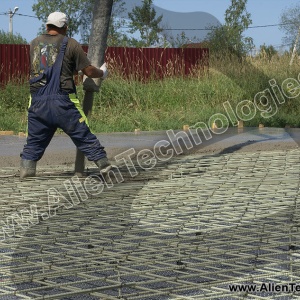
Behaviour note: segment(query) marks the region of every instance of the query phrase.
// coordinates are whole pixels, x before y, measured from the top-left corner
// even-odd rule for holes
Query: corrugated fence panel
[[[16,79],[23,81],[28,79],[30,65],[29,60],[29,45],[22,45],[4,44],[0,44],[0,83],[7,83],[9,80]]]
[[[169,76],[179,76],[191,74],[194,68],[199,67],[208,69],[209,65],[209,50],[206,48],[139,48],[117,47],[108,47],[106,51],[105,59],[109,64],[111,70],[127,78],[138,79],[142,80],[150,78],[159,79]],[[0,44],[0,83],[4,84],[13,79],[28,79],[30,65],[29,60],[29,45],[16,45]],[[88,46],[83,46],[84,51],[88,53]]]
[[[187,75],[192,73],[194,68],[206,68],[208,71],[209,63],[209,50],[206,48],[198,48],[194,49],[190,48],[135,48],[113,47],[109,47],[106,52],[106,60],[112,65],[114,70],[117,70],[121,74],[127,77],[142,79],[152,78],[156,79],[168,76],[174,76]]]
[[[190,74],[195,66],[200,66],[203,68],[208,68],[209,58],[209,52],[207,48],[185,48],[183,53],[185,69],[185,74]]]

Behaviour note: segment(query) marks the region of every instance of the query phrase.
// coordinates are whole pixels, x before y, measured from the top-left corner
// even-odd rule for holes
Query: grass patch
[[[289,68],[289,56],[274,56],[272,60],[256,59],[249,59],[242,61],[235,61],[231,58],[218,59],[210,58],[210,71],[205,74],[195,71],[193,76],[168,77],[162,80],[151,80],[144,82],[132,79],[124,79],[112,69],[109,77],[103,83],[100,92],[94,95],[93,111],[89,118],[91,129],[95,132],[116,132],[133,131],[137,128],[144,131],[175,129],[182,129],[183,124],[193,125],[199,122],[208,123],[211,116],[218,113],[228,116],[223,104],[228,101],[235,112],[242,100],[250,100],[253,104],[256,95],[268,89],[272,92],[272,96],[266,98],[262,97],[261,102],[256,108],[256,112],[249,121],[244,122],[246,126],[257,126],[260,122],[266,126],[283,127],[287,124],[296,127],[300,127],[300,120],[298,116],[298,109],[300,102],[298,94],[299,87],[294,87],[294,93],[297,97],[289,98],[284,95],[284,103],[279,104],[271,87],[269,80],[274,79],[283,93],[281,83],[288,78],[298,79],[299,71],[299,61]],[[26,131],[26,112],[29,96],[29,89],[28,84],[19,82],[11,82],[0,89],[0,130]],[[79,98],[83,99],[84,94],[81,83],[78,87]],[[269,110],[271,117],[262,116],[262,109]]]

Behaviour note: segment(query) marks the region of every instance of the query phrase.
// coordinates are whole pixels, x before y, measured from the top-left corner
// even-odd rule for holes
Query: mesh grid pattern
[[[9,168],[1,169],[0,213],[5,236],[0,243],[0,299],[126,299],[130,300],[219,299],[300,299],[300,293],[258,291],[230,293],[229,284],[278,284],[299,283],[300,270],[299,215],[299,194],[300,150],[271,152],[233,153],[218,155],[193,155],[174,158],[167,163],[158,163],[154,169],[149,171],[138,170],[140,174],[131,179],[125,167],[120,170],[126,180],[96,194],[97,183],[86,184],[85,177],[72,181],[72,170],[66,167],[40,168],[40,177],[21,181],[12,174],[16,171]],[[56,198],[49,195],[49,189],[56,192]],[[48,211],[50,201],[52,210]]]

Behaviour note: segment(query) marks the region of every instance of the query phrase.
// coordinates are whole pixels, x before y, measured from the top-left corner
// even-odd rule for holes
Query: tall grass
[[[0,130],[12,130],[15,132],[25,132],[27,127],[27,110],[29,98],[29,86],[24,78],[20,77],[10,81],[6,84],[2,86],[0,84]]]
[[[164,79],[157,80],[151,77],[146,81],[139,81],[136,73],[131,77],[121,76],[122,68],[117,66],[112,60],[108,62],[110,75],[102,84],[100,92],[95,94],[94,99],[93,111],[89,117],[91,127],[94,132],[113,132],[132,131],[136,128],[147,131],[152,130],[181,129],[184,124],[192,125],[201,122],[207,123],[210,117],[217,113],[227,114],[223,105],[228,100],[234,109],[243,99],[253,101],[256,94],[270,87],[269,79],[275,79],[279,87],[286,78],[298,78],[299,70],[299,62],[295,61],[293,66],[289,67],[289,56],[274,56],[271,60],[254,58],[248,58],[242,61],[227,57],[220,58],[210,57],[210,67],[209,72],[204,72],[201,66],[194,70],[190,76],[184,76],[180,71],[176,75],[170,71]],[[24,131],[26,127],[26,110],[29,96],[28,85],[12,81],[0,90],[0,130]],[[277,113],[271,118],[263,118],[259,110],[251,120],[245,122],[245,126],[258,126],[259,123],[263,123],[267,126],[283,127],[287,124],[294,126],[300,126],[300,118],[298,117],[299,97],[292,99],[286,99],[285,103],[278,105]],[[80,100],[83,96],[82,83],[77,86]],[[179,68],[171,65],[169,70]]]

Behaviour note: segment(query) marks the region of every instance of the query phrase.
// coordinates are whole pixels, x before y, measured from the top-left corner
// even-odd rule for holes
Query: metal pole
[[[9,15],[9,34],[13,34],[13,15],[14,15],[12,11],[11,12],[11,8],[8,13]]]
[[[11,34],[12,36],[13,32],[13,17],[16,12],[17,10],[18,12],[19,7],[15,7],[13,12],[11,9],[10,9],[8,13],[9,15],[9,34]]]

